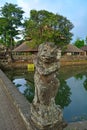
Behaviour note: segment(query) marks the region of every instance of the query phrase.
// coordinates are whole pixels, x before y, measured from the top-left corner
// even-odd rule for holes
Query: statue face
[[[57,50],[56,46],[53,46],[49,44],[45,44],[40,46],[38,55],[41,61],[45,62],[49,62],[47,63],[52,62],[56,59],[57,55]]]

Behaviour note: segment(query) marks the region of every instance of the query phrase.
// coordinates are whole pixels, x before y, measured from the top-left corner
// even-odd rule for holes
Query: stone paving
[[[30,127],[30,105],[28,101],[26,99],[16,88],[3,72],[0,69],[0,130],[33,130]]]
[[[0,130],[27,130],[25,125],[17,110],[9,99],[9,98],[5,90],[1,79],[0,80]]]

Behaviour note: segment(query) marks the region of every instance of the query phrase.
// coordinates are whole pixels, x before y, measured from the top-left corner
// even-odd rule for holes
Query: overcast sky
[[[72,31],[73,35],[74,33],[73,40],[74,41],[78,38],[85,39],[87,35],[87,0],[0,0],[0,7],[4,5],[6,2],[9,3],[17,4],[19,6],[17,7],[22,7],[22,8],[25,12],[25,17],[29,17],[29,13],[31,9],[41,10],[44,9],[51,12],[60,14],[61,15],[62,15],[68,19],[73,23],[74,27]]]

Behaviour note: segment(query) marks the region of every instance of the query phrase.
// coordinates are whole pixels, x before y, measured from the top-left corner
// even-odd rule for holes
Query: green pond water
[[[60,80],[60,88],[55,98],[55,102],[60,105],[63,111],[64,120],[66,120],[68,122],[74,122],[78,121],[87,120],[87,86],[87,66],[71,66],[69,67],[61,67],[59,71],[59,77],[58,77]],[[5,71],[6,74],[9,78],[15,85],[20,92],[28,99],[30,103],[32,102],[34,95],[34,80],[33,78],[34,74],[33,72],[29,72],[26,70],[20,69],[22,70],[17,69],[19,70],[10,69],[12,70]]]

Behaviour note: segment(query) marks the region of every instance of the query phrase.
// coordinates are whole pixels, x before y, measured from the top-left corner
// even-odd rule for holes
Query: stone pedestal
[[[45,105],[42,105],[38,104],[36,109],[35,106],[32,106],[31,113],[32,113],[31,118],[33,122],[38,129],[39,130],[54,130],[52,129],[57,130],[62,130],[63,126],[62,113],[61,108],[60,110],[59,106],[56,106],[54,100],[52,100],[49,106]]]
[[[34,130],[62,130],[63,128],[63,118],[62,111],[59,106],[55,104],[55,97],[58,91],[58,89],[60,85],[58,78],[57,79],[58,70],[60,66],[59,62],[60,56],[60,52],[57,47],[54,43],[45,43],[40,45],[38,50],[38,54],[34,62],[36,69],[34,77],[35,89],[35,95],[31,108],[31,119],[36,129]]]

